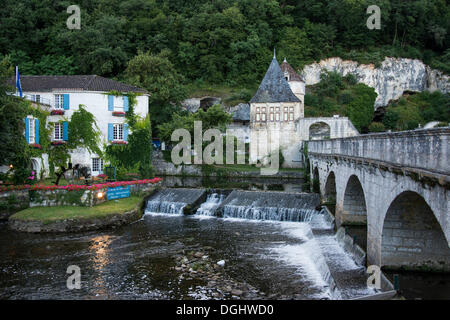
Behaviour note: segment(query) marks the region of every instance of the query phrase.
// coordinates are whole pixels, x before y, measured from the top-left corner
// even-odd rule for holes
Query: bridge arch
[[[345,188],[343,200],[343,211],[340,216],[341,223],[361,224],[364,225],[367,223],[367,211],[366,200],[364,190],[361,183],[359,179],[356,175],[351,175],[348,180]]]
[[[313,123],[309,126],[308,131],[309,140],[318,140],[329,139],[331,135],[331,128],[329,124],[323,121],[319,121]]]
[[[328,175],[325,185],[324,191],[323,200],[329,207],[333,214],[335,213],[336,199],[337,195],[336,182],[336,177],[333,171],[331,171]]]
[[[431,269],[439,271],[450,271],[450,254],[449,239],[447,239],[432,209],[421,195],[412,191],[404,191],[395,198],[390,205],[385,216],[382,230],[381,249],[381,266],[395,269],[405,267],[411,269],[424,270]]]

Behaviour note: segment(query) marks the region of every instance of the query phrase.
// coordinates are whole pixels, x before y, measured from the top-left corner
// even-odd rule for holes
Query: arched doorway
[[[406,268],[412,270],[419,270],[450,271],[450,247],[440,225],[431,209],[422,196],[414,192],[406,191],[396,197],[389,207],[387,211],[383,225],[382,233],[381,264],[386,267],[395,269],[402,268]]]
[[[309,128],[309,140],[318,140],[329,139],[331,130],[330,131],[330,126],[324,122],[319,122],[312,124]]]
[[[328,207],[333,214],[335,214],[336,200],[336,181],[334,172],[330,172],[327,179],[325,186],[325,188],[323,200],[324,204]]]
[[[365,198],[363,189],[359,179],[356,175],[352,175],[349,179],[346,186],[343,203],[343,211],[341,217],[341,224],[365,225],[367,222],[367,211]]]

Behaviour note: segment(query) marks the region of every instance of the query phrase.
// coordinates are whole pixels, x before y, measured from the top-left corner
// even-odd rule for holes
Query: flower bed
[[[59,109],[55,110],[51,110],[50,115],[64,115],[64,110],[60,110]]]
[[[105,188],[113,188],[126,186],[131,185],[151,184],[155,184],[163,180],[160,178],[154,178],[152,179],[148,179],[133,181],[121,181],[89,185],[69,185],[61,186],[53,185],[47,186],[38,184],[36,185],[22,185],[0,186],[0,192],[15,190],[30,190],[34,191],[39,190],[43,191],[62,190],[72,191],[73,190],[97,190]]]
[[[40,144],[38,144],[34,143],[36,144],[31,144],[30,147],[38,149],[41,149],[42,148]]]

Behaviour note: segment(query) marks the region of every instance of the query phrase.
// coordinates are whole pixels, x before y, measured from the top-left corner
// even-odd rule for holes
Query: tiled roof
[[[50,92],[55,89],[60,90],[68,90],[96,91],[107,92],[112,91],[127,92],[148,93],[146,90],[110,79],[95,75],[66,75],[62,76],[20,76],[22,90],[26,92]],[[11,85],[14,85],[13,80]]]
[[[281,65],[281,69],[283,73],[284,74],[288,72],[290,81],[299,81],[304,82],[304,80],[292,67],[287,61],[286,58],[283,63]]]
[[[254,97],[250,101],[250,103],[265,103],[288,102],[300,102],[299,98],[296,97],[290,88],[289,84],[284,77],[284,75],[275,57],[274,57],[267,71],[265,76],[260,85]]]

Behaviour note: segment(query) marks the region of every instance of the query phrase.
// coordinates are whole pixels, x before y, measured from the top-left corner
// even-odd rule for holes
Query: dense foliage
[[[137,102],[135,94],[129,93],[127,95],[129,99],[129,109],[126,114],[126,121],[129,127],[130,131],[128,138],[127,144],[119,145],[110,144],[104,146],[104,154],[107,161],[117,169],[118,173],[117,180],[126,180],[132,178],[132,176],[138,176],[142,178],[148,178],[153,175],[152,164],[152,139],[150,117],[142,118],[135,114],[134,109]],[[111,92],[108,94],[123,95],[117,92]]]
[[[344,77],[335,72],[321,74],[321,80],[317,85],[310,87],[305,96],[305,117],[309,117],[326,116],[330,117],[336,115],[347,116],[360,132],[367,132],[369,126],[373,117],[373,108],[377,95],[374,89],[357,82],[355,76],[349,74]]]
[[[439,121],[448,126],[450,122],[450,95],[441,93],[437,91],[432,93],[428,92],[423,92],[415,94],[406,95],[398,100],[390,103],[387,107],[384,116],[381,121],[386,129],[395,130],[411,130],[416,129],[420,125],[422,126],[431,121]]]
[[[450,11],[446,0],[278,0],[198,0],[194,1],[166,0],[84,0],[77,1],[81,8],[81,30],[69,30],[66,26],[68,1],[38,0],[3,0],[0,16],[0,55],[11,55],[12,62],[21,66],[23,74],[95,74],[111,77],[123,78],[127,65],[131,72],[136,73],[135,65],[141,65],[145,62],[138,61],[128,64],[138,53],[151,51],[156,57],[161,53],[168,58],[174,69],[188,80],[202,82],[252,85],[261,79],[271,58],[271,52],[274,47],[278,49],[280,58],[286,55],[296,69],[317,59],[333,56],[355,59],[361,62],[381,62],[386,55],[419,58],[433,66],[449,72],[449,35]],[[365,26],[369,16],[366,12],[367,7],[374,4],[381,8],[381,30],[370,30]],[[143,72],[153,69],[158,61],[148,61],[152,68],[143,68]],[[167,60],[160,67],[167,68]]]
[[[186,129],[190,134],[192,139],[194,139],[194,121],[201,121],[202,127],[202,138],[204,132],[209,129],[215,128],[224,132],[227,124],[231,123],[232,119],[232,116],[224,110],[223,106],[219,105],[215,105],[209,108],[208,108],[206,112],[200,109],[195,113],[189,113],[185,115],[175,114],[173,116],[173,120],[163,125],[160,125],[159,129],[160,135],[162,140],[169,144],[171,143],[171,137],[173,132],[178,129]]]

